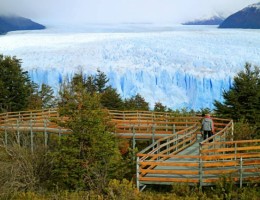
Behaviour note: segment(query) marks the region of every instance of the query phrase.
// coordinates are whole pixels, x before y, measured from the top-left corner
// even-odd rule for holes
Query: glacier
[[[97,73],[97,68],[104,72],[109,79],[109,84],[117,90],[122,98],[128,98],[139,93],[148,101],[151,109],[157,101],[172,109],[179,109],[184,108],[198,110],[204,108],[214,109],[213,100],[223,101],[222,93],[231,87],[234,76],[243,69],[246,62],[260,66],[260,30],[224,29],[219,29],[215,26],[191,26],[173,25],[134,24],[106,25],[90,25],[78,27],[52,26],[44,30],[11,32],[6,35],[0,36],[0,54],[15,56],[22,60],[22,68],[28,72],[32,80],[39,84],[45,83],[53,87],[55,91],[59,90],[60,84],[65,78],[71,78],[73,74],[81,70],[88,75]]]

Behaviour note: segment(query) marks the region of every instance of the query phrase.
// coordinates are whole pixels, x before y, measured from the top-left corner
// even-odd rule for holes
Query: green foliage
[[[105,74],[106,73],[102,72],[98,69],[97,71],[97,75],[96,75],[94,80],[97,90],[97,92],[102,93],[107,89],[106,83],[107,84],[109,80]]]
[[[72,86],[82,85],[84,89],[87,92],[92,93],[90,94],[97,93],[103,93],[107,88],[107,86],[106,86],[109,80],[105,74],[98,69],[96,75],[90,75],[86,77],[83,72],[84,71],[80,71],[80,72],[75,74],[72,80]]]
[[[17,145],[7,148],[0,148],[0,199],[10,199],[17,193],[23,191],[23,192],[44,190],[49,183],[49,179],[50,173],[52,167],[50,158],[47,154],[47,150],[42,146],[38,146],[33,153],[27,148],[23,148]]]
[[[248,140],[253,139],[255,130],[254,127],[252,127],[249,123],[242,119],[240,120],[239,121],[234,123],[234,138],[232,139],[237,140]]]
[[[28,105],[28,99],[33,90],[32,88],[32,84],[26,71],[22,71],[21,66],[21,61],[15,57],[6,56],[0,55],[0,75],[1,73],[0,80],[0,107],[1,111],[17,111],[26,109]]]
[[[201,112],[202,116],[206,116],[204,115],[207,114],[211,113],[211,110],[208,108],[203,108],[202,110],[201,108],[200,114]]]
[[[56,102],[53,89],[49,86],[45,84],[42,84],[40,89],[39,86],[37,84],[33,83],[32,86],[32,91],[33,91],[29,97],[29,102],[28,109],[32,109],[30,110],[37,109],[48,108],[52,108],[56,106]]]
[[[234,78],[234,82],[230,90],[223,93],[224,100],[223,104],[216,100],[214,104],[216,108],[215,110],[218,115],[233,119],[236,121],[243,119],[247,121],[250,125],[256,125],[260,130],[260,68],[255,66],[253,70],[251,64],[246,63],[244,71],[239,72],[237,76]]]
[[[139,94],[138,94],[134,96],[129,99],[126,99],[125,102],[125,109],[130,110],[141,110],[148,111],[149,109],[149,103],[145,101],[145,99]]]
[[[108,109],[115,110],[122,110],[124,105],[124,103],[122,99],[118,93],[117,93],[116,89],[111,88],[113,87],[107,87],[103,93],[102,92],[101,98],[101,102],[102,106]]]
[[[47,84],[43,84],[42,83],[41,88],[39,92],[39,95],[42,103],[41,107],[44,108],[52,108],[56,106],[56,103],[53,89],[48,85]]]
[[[154,111],[157,112],[166,112],[167,110],[167,106],[165,106],[161,103],[160,102],[156,102],[154,106]]]
[[[108,199],[121,200],[134,200],[138,198],[138,192],[136,187],[132,182],[125,179],[124,179],[121,181],[113,179],[113,180],[110,181],[107,188],[107,197]]]
[[[111,134],[112,127],[109,124],[109,118],[108,113],[101,109],[100,96],[102,94],[87,92],[83,83],[81,82],[76,83],[70,83],[64,84],[63,90],[60,92],[61,96],[61,101],[59,109],[61,115],[65,115],[68,119],[64,125],[72,130],[74,133],[65,137],[61,140],[60,148],[54,154],[54,159],[55,167],[53,174],[55,181],[60,188],[72,190],[76,190],[89,189],[102,192],[110,179],[123,177],[125,172],[124,167],[124,163],[118,147],[118,142],[114,135]]]

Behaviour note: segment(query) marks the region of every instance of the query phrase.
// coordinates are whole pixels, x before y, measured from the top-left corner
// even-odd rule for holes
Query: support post
[[[237,158],[237,143],[235,143],[235,161]]]
[[[140,177],[139,172],[139,161],[140,161],[138,156],[137,155],[136,166],[136,184],[138,192],[140,188],[139,175]]]
[[[45,142],[44,140],[45,146],[46,148],[48,144],[48,137],[46,127],[47,129],[47,119],[45,119],[44,122],[44,136]]]
[[[167,139],[167,150],[170,148],[169,139]],[[169,153],[171,152],[167,151],[167,155],[171,154]]]
[[[5,145],[7,148],[8,139],[7,128],[5,126]]]
[[[34,143],[33,139],[33,135],[32,122],[32,118],[30,121],[30,131],[31,145],[31,150],[33,153],[34,149],[34,144],[33,141]]]
[[[242,181],[243,177],[243,161],[241,156],[240,158],[240,188],[242,188],[243,180]]]
[[[133,125],[132,129],[133,135],[132,148],[135,149],[135,144],[136,146],[135,139],[135,126]]]
[[[152,141],[154,144],[155,140],[155,131],[156,127],[155,126],[157,125],[153,124],[152,127]]]
[[[199,156],[200,154],[199,161],[199,187],[202,188],[203,184],[203,163],[201,151],[202,149],[202,145],[203,144],[199,143]]]
[[[19,120],[18,118],[17,121],[17,142],[20,147],[20,135],[19,124]],[[19,118],[20,118],[20,112],[19,114]]]
[[[59,142],[61,142],[61,127],[59,127]]]
[[[233,119],[232,121],[231,124],[232,122],[231,131],[231,141],[233,141],[233,137],[234,127]]]

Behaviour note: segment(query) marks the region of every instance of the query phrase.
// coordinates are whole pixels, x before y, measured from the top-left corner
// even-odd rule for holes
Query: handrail
[[[223,137],[222,136],[225,138],[226,138],[226,134],[229,130],[230,132],[230,128],[232,130],[233,123],[232,119],[224,128],[212,136],[201,142],[200,144],[203,145],[209,143],[212,139],[214,142],[219,140]],[[233,135],[232,131],[230,134]]]
[[[194,125],[187,128],[183,130],[179,131],[174,134],[170,136],[159,139],[155,142],[150,145],[138,153],[137,156],[141,154],[153,154],[157,151],[154,151],[154,149],[160,150],[159,149],[164,147],[168,144],[169,140],[172,144],[172,142],[177,142],[177,141],[182,139],[186,137],[187,137],[188,134],[192,134],[196,131],[198,130],[197,124],[194,124]],[[181,135],[181,136],[182,137],[178,137],[178,135]],[[159,145],[162,144],[164,145]],[[180,134],[184,134],[182,135]],[[148,153],[145,153],[146,152]]]

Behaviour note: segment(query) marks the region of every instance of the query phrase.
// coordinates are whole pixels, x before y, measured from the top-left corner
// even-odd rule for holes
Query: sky
[[[259,0],[0,0],[0,14],[15,14],[30,18],[35,21],[49,23],[70,23],[68,24],[81,23],[139,23],[174,24],[197,19],[206,18],[218,14],[222,15],[225,17],[251,4],[259,2]]]

